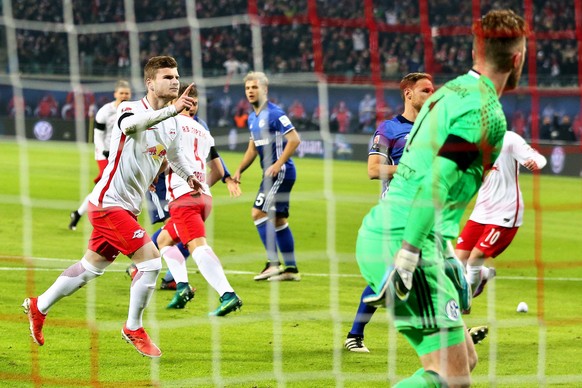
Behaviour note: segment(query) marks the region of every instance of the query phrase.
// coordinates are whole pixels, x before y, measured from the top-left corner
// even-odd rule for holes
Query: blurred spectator
[[[352,36],[352,43],[354,51],[359,52],[360,52],[364,51],[367,47],[367,37],[364,33],[361,28],[357,28],[353,31]]]
[[[58,117],[58,102],[49,92],[42,97],[34,111],[34,115],[38,117],[43,118]]]
[[[529,130],[527,126],[527,120],[524,114],[521,110],[517,110],[513,113],[513,117],[511,123],[511,131],[515,132],[521,136],[525,139],[530,139]]]
[[[61,110],[61,117],[64,119],[75,119],[76,105],[75,92],[71,91],[67,95],[65,103]],[[89,91],[85,91],[83,94],[83,104],[84,108],[83,117],[87,118],[92,116],[96,113],[97,109],[95,101],[95,97],[93,93]]]
[[[373,21],[378,27],[378,45],[383,75],[389,79],[413,71],[427,71],[442,76],[463,72],[471,66],[471,37],[465,34],[472,21],[473,10],[470,2],[459,0],[428,0],[429,23],[433,33],[434,67],[427,70],[424,61],[424,39],[419,32],[384,32],[386,26],[419,26],[419,2],[388,2],[373,0]],[[261,18],[262,60],[265,70],[275,73],[314,72],[313,29],[307,14],[307,0],[293,0],[282,2],[271,0],[258,0],[257,11]],[[316,11],[322,22],[321,36],[323,48],[322,63],[326,73],[345,77],[347,81],[371,74],[370,37],[362,3],[349,0],[316,0]],[[201,28],[199,32],[203,50],[202,70],[204,76],[220,76],[236,71],[246,74],[253,60],[251,25],[234,22],[222,26]],[[21,71],[26,74],[69,74],[68,36],[65,32],[39,31],[17,28],[16,33],[17,53]],[[78,35],[80,68],[83,76],[120,76],[129,74],[128,31],[103,33],[84,33]],[[536,55],[539,86],[578,85],[578,42],[574,39],[537,39]],[[190,76],[192,72],[191,31],[187,25],[177,27],[160,24],[162,29],[152,32],[150,26],[139,34],[140,62],[154,55],[172,55],[178,61],[182,76]],[[533,0],[533,29],[538,32],[571,31],[576,34],[574,0]],[[74,24],[125,23],[125,3],[111,0],[91,1],[72,0]],[[63,23],[63,2],[45,0],[20,0],[12,3],[14,19],[51,23]],[[145,0],[135,4],[134,12],[137,24],[184,19],[186,9],[184,0],[169,0],[162,2]],[[248,0],[200,0],[195,2],[196,16],[201,19],[247,14]],[[520,14],[524,13],[524,0],[480,0],[482,15],[491,9],[510,8]],[[453,29],[453,34],[439,34],[439,28]],[[288,23],[280,23],[276,17],[287,18]],[[454,35],[454,27],[465,27]],[[326,18],[334,22],[326,25]],[[234,70],[238,61],[239,70]]]
[[[303,104],[299,99],[295,99],[291,105],[290,105],[287,113],[289,117],[299,131],[307,130],[308,124],[307,115]]]
[[[7,113],[9,117],[15,117],[18,108],[22,109],[25,116],[31,116],[32,114],[32,110],[30,106],[26,104],[24,97],[20,98],[13,96],[10,100],[7,107]]]
[[[352,114],[344,101],[340,101],[333,109],[330,118],[330,130],[344,134],[351,132],[350,130],[350,126]]]
[[[542,116],[542,123],[540,127],[540,139],[547,140],[551,140],[552,138],[552,132],[555,130],[553,117],[551,116],[544,116],[546,115]]]
[[[574,132],[570,118],[568,115],[563,115],[559,121],[556,116],[556,123],[552,132],[551,133],[551,140],[562,141],[575,141],[576,137]]]
[[[366,94],[363,99],[359,102],[358,114],[360,129],[363,133],[373,133],[375,129],[376,109],[376,102],[375,98],[372,98],[371,94]]]
[[[246,110],[243,106],[239,105],[236,109],[235,113],[233,117],[234,124],[237,131],[242,133],[247,127],[248,114],[248,110]]]
[[[580,114],[576,114],[572,125],[573,131],[576,137],[577,141],[582,142],[582,117]]]

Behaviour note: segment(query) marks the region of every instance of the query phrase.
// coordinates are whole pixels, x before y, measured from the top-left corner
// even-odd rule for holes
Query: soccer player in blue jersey
[[[423,104],[434,92],[432,77],[426,73],[414,72],[403,77],[400,83],[400,90],[404,105],[404,112],[390,120],[382,121],[373,135],[373,143],[368,155],[368,175],[370,179],[380,179],[382,183],[382,197],[385,195],[403,152],[411,128]],[[362,299],[375,293],[369,285],[363,291],[357,313],[344,345],[348,351],[365,353],[370,352],[363,342],[365,327],[370,320],[377,308],[364,303]]]
[[[239,183],[242,174],[254,161],[258,155],[264,175],[252,209],[252,216],[260,237],[266,249],[268,262],[262,272],[255,276],[253,280],[286,281],[299,281],[300,277],[295,259],[294,248],[294,239],[288,223],[290,193],[296,179],[296,168],[291,158],[300,143],[300,138],[294,126],[281,108],[268,101],[268,79],[263,72],[249,72],[244,79],[246,97],[253,109],[248,119],[248,126],[251,134],[248,147],[238,168],[232,178]],[[284,266],[280,265],[278,250],[283,258]]]

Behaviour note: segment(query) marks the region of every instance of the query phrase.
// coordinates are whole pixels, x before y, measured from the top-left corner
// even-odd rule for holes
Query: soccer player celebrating
[[[109,147],[110,147],[111,135],[116,124],[117,112],[117,108],[121,102],[131,99],[131,89],[129,83],[124,80],[120,80],[116,83],[113,95],[115,100],[108,103],[101,107],[97,112],[95,116],[94,131],[95,159],[99,168],[99,172],[93,183],[97,183],[101,178],[104,170],[107,165],[110,152]],[[77,225],[82,216],[86,212],[88,207],[90,194],[85,197],[79,208],[70,214],[71,221],[68,226],[70,230],[76,230]]]
[[[370,179],[382,179],[382,197],[385,195],[403,152],[408,135],[419,112],[426,99],[434,93],[434,88],[431,75],[424,73],[410,73],[403,77],[400,83],[400,90],[404,105],[404,112],[390,120],[383,121],[379,126],[373,136],[373,143],[368,156],[368,175]],[[353,352],[370,352],[363,342],[365,328],[377,308],[360,301],[356,316],[351,329],[344,343],[345,348]],[[373,294],[373,290],[367,285],[362,294],[361,299]]]
[[[186,259],[175,244],[181,241],[187,246],[201,273],[208,282],[220,295],[220,306],[209,315],[223,316],[242,307],[242,301],[236,294],[227,279],[219,259],[207,243],[204,222],[209,215],[212,208],[212,199],[209,187],[224,177],[224,170],[219,156],[214,147],[214,140],[209,131],[192,118],[198,109],[194,108],[177,116],[178,128],[183,132],[180,140],[184,149],[191,149],[185,154],[190,164],[194,166],[194,174],[201,185],[200,190],[194,190],[178,175],[170,168],[166,175],[166,184],[169,202],[170,219],[157,238],[158,246],[177,284],[177,291],[167,308],[183,308],[187,302],[194,297],[194,292],[188,281],[186,266]],[[239,185],[232,178],[226,177],[227,184],[232,197],[238,197],[240,193]],[[210,155],[211,172],[207,177],[206,168],[206,159]],[[192,86],[189,96],[197,100],[197,90]],[[185,90],[188,85],[184,85],[181,90]]]
[[[519,166],[522,165],[530,171],[542,169],[547,163],[546,158],[530,146],[521,136],[514,132],[507,132],[504,137],[503,145],[500,155],[486,177],[479,191],[475,206],[470,217],[457,241],[456,252],[458,257],[466,264],[467,272],[467,277],[475,297],[481,294],[488,280],[495,276],[495,269],[482,266],[487,258],[494,258],[503,252],[512,241],[523,221],[524,206],[522,194],[519,185]]]
[[[250,72],[244,79],[246,97],[253,109],[247,121],[251,135],[248,147],[238,168],[233,176],[234,180],[240,182],[242,173],[252,164],[258,154],[263,172],[263,178],[251,213],[260,237],[267,251],[267,262],[263,271],[253,278],[254,280],[285,281],[299,281],[300,277],[294,256],[294,240],[288,222],[290,193],[296,178],[296,168],[291,158],[300,143],[300,138],[294,126],[281,108],[268,101],[268,79],[263,72]],[[277,249],[279,250],[285,266],[281,268]]]
[[[509,10],[496,10],[488,13],[474,24],[474,67],[466,74],[449,81],[428,99],[421,110],[410,133],[404,152],[387,194],[366,216],[359,231],[356,247],[356,255],[362,274],[376,294],[366,298],[363,302],[390,307],[396,329],[405,336],[420,358],[422,369],[399,383],[403,386],[425,387],[430,386],[464,387],[470,385],[470,372],[476,362],[469,353],[474,345],[461,316],[458,293],[452,281],[445,275],[442,237],[443,221],[449,219],[452,213],[459,222],[462,213],[481,184],[484,171],[492,166],[500,151],[507,125],[499,99],[503,92],[515,88],[520,78],[525,57],[527,28],[524,19]]]
[[[202,186],[192,173],[193,169],[185,158],[180,143],[181,133],[174,118],[179,112],[192,107],[193,99],[188,96],[191,86],[178,98],[179,76],[175,59],[166,55],[150,58],[144,69],[144,79],[148,94],[139,101],[123,102],[119,105],[116,123],[111,142],[112,155],[101,179],[96,185],[90,197],[88,211],[93,230],[86,252],[82,259],[65,270],[47,290],[39,296],[24,299],[23,307],[28,316],[33,340],[39,345],[44,345],[43,327],[46,315],[50,308],[61,299],[74,293],[90,281],[102,275],[104,271],[115,259],[120,252],[127,256],[136,264],[138,271],[131,285],[128,318],[121,332],[123,338],[134,346],[140,354],[150,357],[160,357],[162,353],[144,330],[142,320],[143,313],[151,298],[162,265],[160,253],[146,232],[137,222],[143,196],[158,173],[166,157],[175,173],[181,176],[196,193]],[[172,105],[166,106],[171,100],[176,100]]]

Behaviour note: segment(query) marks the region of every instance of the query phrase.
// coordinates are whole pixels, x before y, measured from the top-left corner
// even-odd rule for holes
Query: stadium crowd
[[[261,18],[264,68],[270,73],[289,72],[307,72],[315,70],[312,29],[309,21],[307,0],[292,0],[284,2],[260,0],[256,11]],[[350,0],[316,0],[316,9],[322,25],[323,68],[326,73],[346,77],[369,76],[371,72],[371,57],[368,28],[356,28],[354,21],[366,27],[364,7]],[[405,73],[425,70],[424,39],[420,32],[420,19],[418,3],[374,0],[374,20],[379,29],[378,43],[382,78],[395,80]],[[540,86],[564,86],[577,84],[578,65],[575,33],[574,0],[534,1],[534,31],[544,33],[568,30],[572,32],[572,39],[541,39],[537,41],[537,69]],[[466,32],[472,21],[471,3],[459,0],[430,0],[428,17],[433,33],[434,67],[432,71],[437,77],[458,74],[471,65],[470,35]],[[226,26],[200,29],[204,76],[223,75],[227,73],[246,73],[253,61],[251,29],[248,24],[230,24]],[[17,42],[19,62],[23,73],[67,74],[69,70],[67,33],[17,29]],[[125,76],[129,70],[128,32],[118,32],[79,34],[78,39],[82,74],[98,76]],[[163,26],[160,31],[140,32],[140,61],[144,63],[152,56],[163,54],[175,56],[184,74],[192,73],[192,55],[189,29]],[[73,0],[73,17],[76,25],[125,22],[124,2],[109,0],[91,1],[90,6],[83,0]],[[16,19],[58,23],[64,22],[62,0],[25,0],[13,3],[13,14]],[[136,23],[162,22],[185,17],[187,13],[184,0],[170,0],[163,2],[144,0],[134,10]],[[201,0],[196,2],[196,16],[202,19],[245,14],[250,11],[247,0]],[[523,0],[482,0],[482,13],[494,8],[511,8],[523,15]],[[397,33],[382,31],[395,25],[405,26],[407,32]]]
[[[310,22],[308,0],[290,0],[285,2],[258,0],[256,12],[261,19],[263,64],[267,74],[315,71],[313,33]],[[369,77],[371,72],[370,30],[356,27],[366,25],[364,6],[349,0],[316,0],[316,10],[322,25],[321,33],[323,70],[329,75],[340,76],[347,82],[358,77]],[[424,52],[425,40],[420,31],[420,17],[418,3],[374,0],[374,21],[378,27],[378,48],[382,77],[386,80],[396,80],[408,72],[426,71]],[[578,44],[573,33],[572,39],[551,39],[551,31],[575,31],[574,0],[534,1],[534,31],[544,34],[536,43],[537,78],[539,86],[575,86],[578,82]],[[472,21],[472,3],[460,0],[429,0],[429,20],[433,37],[433,72],[436,80],[445,80],[468,69],[471,63],[471,37],[467,30]],[[170,55],[175,57],[183,76],[192,75],[192,58],[190,28],[169,27],[168,21],[185,17],[187,13],[185,0],[170,0],[163,2],[144,0],[134,10],[136,23],[160,23],[160,30],[139,32],[140,61],[143,65],[153,55]],[[201,28],[200,33],[204,76],[244,75],[252,68],[253,60],[251,27],[247,24],[230,23],[219,27]],[[129,37],[126,29],[113,28],[115,32],[79,33],[78,40],[82,76],[129,77]],[[62,32],[16,29],[20,71],[25,74],[69,74],[67,33]],[[385,118],[391,118],[401,107],[384,105],[376,108],[376,100],[369,97],[358,105],[341,102],[330,108],[330,125],[339,133],[368,133],[374,129],[375,108],[383,109]],[[109,0],[90,1],[72,0],[73,18],[76,25],[100,25],[104,23],[123,23],[125,19],[124,2]],[[548,140],[580,140],[582,136],[581,119],[573,114],[556,112],[540,116],[540,138]],[[53,23],[64,23],[63,1],[59,0],[24,0],[12,3],[14,19]],[[253,12],[247,0],[200,0],[196,3],[196,16],[201,19],[225,17]],[[42,98],[36,107],[26,105],[26,112],[30,115],[45,117],[73,117],[75,109],[62,107],[50,95]],[[481,0],[482,14],[494,8],[511,8],[523,15],[523,0]],[[529,114],[518,110],[508,117],[516,131],[527,139],[531,136]],[[319,108],[306,106],[297,121],[301,129],[317,129]],[[220,115],[220,124],[234,119],[237,108]],[[389,32],[394,25],[404,26],[405,32]],[[100,101],[90,101],[86,104],[93,109],[101,105]],[[9,101],[9,115],[14,109],[14,101]],[[527,82],[527,64],[521,82]]]

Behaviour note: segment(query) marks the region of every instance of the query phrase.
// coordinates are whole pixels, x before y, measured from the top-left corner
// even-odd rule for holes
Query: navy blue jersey
[[[377,154],[383,156],[386,160],[385,164],[390,165],[397,165],[403,153],[408,136],[414,123],[408,120],[401,115],[399,115],[389,120],[383,121],[378,127],[373,136],[373,143],[369,151],[369,155]],[[390,181],[384,181],[383,184],[382,197],[388,189]]]
[[[254,111],[249,114],[248,121],[248,125],[251,135],[251,139],[254,143],[259,155],[262,169],[265,170],[280,158],[287,143],[284,135],[295,128],[283,110],[271,102],[267,102],[266,106],[257,115]],[[285,179],[296,179],[295,165],[290,157],[282,167],[281,172]]]
[[[206,122],[198,116],[196,114],[194,117],[194,120],[198,122],[200,124],[208,131],[210,131],[208,126]]]

